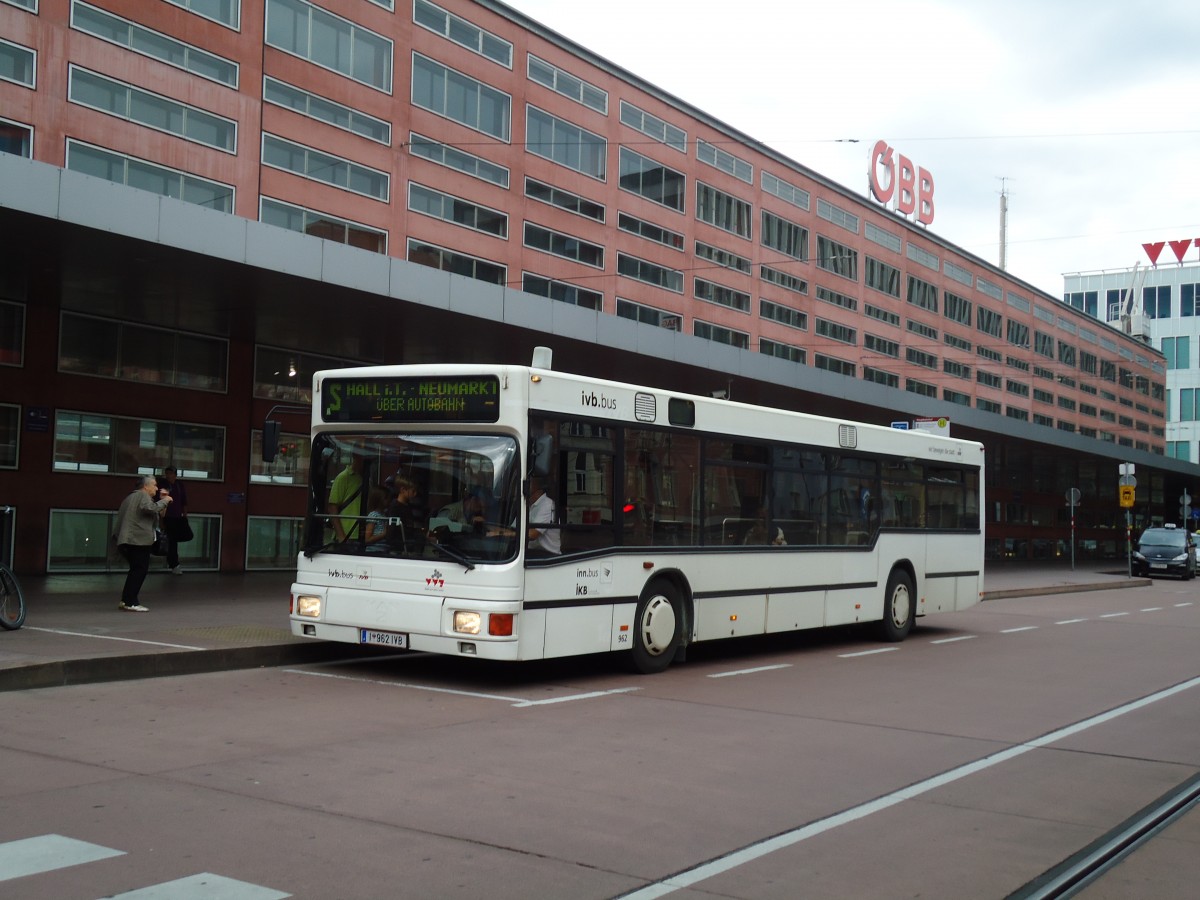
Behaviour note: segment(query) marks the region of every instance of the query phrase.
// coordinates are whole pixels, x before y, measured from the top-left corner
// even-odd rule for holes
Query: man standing
[[[138,476],[135,489],[124,499],[118,511],[115,523],[114,539],[122,556],[126,559],[129,569],[118,608],[123,611],[148,612],[148,608],[140,604],[139,595],[149,569],[152,548],[155,541],[155,532],[161,512],[171,504],[172,498],[165,494],[159,499],[154,499],[158,492],[157,479],[152,475]]]
[[[187,493],[185,485],[177,479],[177,470],[174,466],[163,469],[163,482],[160,486],[160,493],[169,494],[171,501],[164,514],[163,526],[168,538],[168,550],[166,563],[173,575],[182,575],[183,571],[180,564],[178,544],[190,540],[192,536],[186,517],[187,511]]]
[[[362,475],[363,459],[355,447],[351,447],[349,462],[345,469],[334,478],[331,484],[327,507],[335,538],[339,542],[358,539],[362,533],[360,522],[363,506],[363,480]]]
[[[544,479],[539,476],[531,476],[530,483],[529,526],[527,535],[529,552],[534,555],[561,555],[561,540],[560,529],[552,526],[556,516],[555,503],[545,492]]]

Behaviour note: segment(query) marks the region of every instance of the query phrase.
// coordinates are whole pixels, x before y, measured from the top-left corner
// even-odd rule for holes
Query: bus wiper
[[[475,566],[464,555],[443,544],[433,541],[429,541],[428,544],[460,564],[468,571],[474,570]]]

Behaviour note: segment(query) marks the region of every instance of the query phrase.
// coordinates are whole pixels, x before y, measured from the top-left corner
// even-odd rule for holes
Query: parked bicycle
[[[25,600],[18,581],[11,569],[6,563],[0,560],[0,627],[7,630],[17,630],[23,625],[26,615],[26,607]],[[0,507],[0,515],[7,517],[12,513],[12,507]]]

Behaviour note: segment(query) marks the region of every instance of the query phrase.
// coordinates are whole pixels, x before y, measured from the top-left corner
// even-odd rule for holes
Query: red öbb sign
[[[925,168],[917,167],[904,155],[898,154],[883,140],[878,140],[871,151],[869,171],[869,182],[872,195],[879,202],[886,205],[894,202],[894,208],[903,215],[915,217],[916,221],[924,225],[932,224],[934,216],[934,183],[932,175]]]
[[[1194,239],[1174,240],[1167,242],[1158,242],[1146,243],[1142,245],[1153,266],[1157,265],[1159,257],[1164,247],[1169,244],[1178,262],[1182,263],[1187,250],[1193,245],[1200,247],[1200,238]]]

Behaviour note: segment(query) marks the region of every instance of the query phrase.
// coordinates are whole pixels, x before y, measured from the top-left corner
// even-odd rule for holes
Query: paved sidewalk
[[[288,608],[292,572],[239,574],[191,573],[174,576],[155,570],[148,579],[141,596],[150,613],[128,613],[116,609],[125,574],[21,577],[28,608],[26,626],[15,632],[0,632],[0,691],[318,661],[361,652],[345,645],[295,638],[289,633]],[[1150,580],[1129,578],[1117,562],[1078,564],[1073,571],[1068,563],[992,563],[985,576],[985,599],[1116,588],[1147,586]]]

